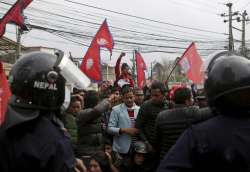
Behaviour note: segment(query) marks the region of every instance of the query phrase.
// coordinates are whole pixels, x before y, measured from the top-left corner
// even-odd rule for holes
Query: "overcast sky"
[[[34,29],[22,36],[22,43],[26,46],[43,46],[61,49],[67,53],[71,52],[74,57],[83,57],[87,50],[87,46],[90,45],[92,38],[82,36],[85,35],[94,36],[102,22],[106,18],[112,34],[115,41],[115,47],[113,55],[110,62],[109,53],[106,51],[102,51],[101,56],[102,61],[106,63],[114,64],[120,52],[124,50],[127,54],[125,61],[132,57],[132,49],[139,49],[148,66],[153,60],[160,61],[163,59],[174,59],[182,54],[187,46],[193,41],[195,41],[200,54],[204,58],[214,49],[221,49],[227,45],[227,40],[228,36],[223,34],[228,33],[228,23],[223,22],[224,18],[219,15],[222,13],[228,13],[228,9],[224,3],[233,2],[233,11],[243,12],[244,9],[250,14],[250,0],[234,0],[230,1],[222,0],[122,0],[34,0],[31,4],[25,11],[25,15],[28,17],[30,24],[42,26],[46,28],[51,28],[61,31],[56,33],[50,33],[43,31]],[[8,25],[5,36],[15,39],[14,28]],[[1,3],[0,14],[2,16],[10,6]],[[250,41],[250,23],[246,27],[247,32],[246,39]],[[240,40],[242,34],[238,31],[234,30],[235,39]],[[234,21],[233,25],[241,29],[241,24]],[[122,44],[118,41],[133,42],[136,44]],[[14,0],[1,0],[1,2],[14,3]],[[167,48],[167,46],[181,47],[179,48]],[[72,32],[72,34],[63,33],[62,31]],[[236,49],[240,44],[235,44]],[[80,37],[76,33],[83,34]],[[155,51],[164,51],[164,53]]]

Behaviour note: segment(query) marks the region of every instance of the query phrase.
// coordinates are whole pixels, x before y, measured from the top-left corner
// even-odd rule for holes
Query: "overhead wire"
[[[52,15],[57,15],[57,14],[46,11],[42,11],[43,12],[48,13]],[[98,23],[94,23],[93,22],[90,24],[100,25]],[[59,15],[57,16],[64,17],[68,17],[66,16]],[[173,37],[172,38],[180,39],[181,38]],[[124,30],[123,28],[123,31],[127,31],[129,30]],[[120,29],[122,28],[118,28],[116,29]],[[164,35],[160,35],[161,37]],[[41,11],[40,9],[37,10]],[[72,18],[73,17],[69,18],[72,19]],[[36,10],[38,9],[33,9]],[[82,20],[77,20],[80,21]],[[85,22],[87,21],[82,21]],[[115,26],[114,28],[116,28]],[[137,33],[139,33],[138,31]],[[89,22],[88,21],[88,23],[89,23]],[[111,27],[112,27],[112,26],[111,25]],[[156,34],[155,33],[155,35],[156,35]],[[190,41],[190,40],[189,39],[189,41]]]
[[[99,9],[99,10],[111,12],[117,14],[126,16],[135,18],[147,21],[150,21],[156,23],[165,24],[171,26],[193,30],[204,32],[216,34],[223,35],[227,35],[227,34],[219,32],[207,30],[206,29],[202,29],[191,27],[175,24],[167,22],[160,21],[156,20],[143,17],[141,17],[129,14],[124,13],[111,10],[98,7],[97,6],[89,5],[85,3],[81,3],[69,0],[64,0],[71,3],[80,5],[85,6],[92,8]]]
[[[187,32],[182,30],[182,31],[174,29],[167,28],[169,31],[173,31],[182,33],[186,33],[190,35],[191,34],[202,36],[205,36],[205,35],[195,33]],[[53,5],[56,5],[61,7],[65,7],[65,5],[60,4],[48,1],[43,0],[39,0],[39,2],[49,3]],[[155,28],[155,25],[151,25],[146,23],[142,23],[137,21],[131,21],[131,22],[139,24],[145,26],[143,27],[148,26],[149,26],[153,28]],[[89,15],[90,13],[91,12],[87,13],[83,13],[82,11],[77,10],[73,8],[70,9],[76,11],[79,16],[79,13]],[[124,21],[123,19],[122,23],[126,22],[127,21],[129,20],[127,19]],[[93,16],[99,17],[101,16],[95,15],[90,15]],[[114,16],[112,16],[111,20],[113,21]],[[102,17],[103,19],[103,14],[100,14]],[[162,29],[166,30],[166,28],[162,28],[160,27]],[[207,35],[206,35],[207,38],[209,36]],[[105,16],[107,16],[106,13]],[[138,26],[139,25],[135,26],[138,27]],[[157,28],[159,28],[158,25]],[[170,32],[165,32],[168,33]]]
[[[186,49],[186,47],[173,46],[159,45],[158,43],[158,45],[143,43],[138,42],[126,41],[119,40],[115,39],[115,42],[127,44],[137,45],[141,45],[156,47],[164,48],[177,49]],[[37,26],[31,25],[31,27],[33,27],[37,29],[45,30],[51,32],[58,32],[66,34],[75,35],[80,36],[82,34],[78,33],[78,34],[71,32],[60,30],[58,30],[50,28],[45,28],[41,26]],[[219,49],[199,49],[202,50],[221,50]],[[90,36],[84,35],[84,36],[88,37],[92,37]]]
[[[157,46],[152,44],[147,44],[135,42],[127,41],[121,41],[121,39],[119,43],[123,43],[136,45],[139,46],[137,45],[150,46]],[[163,47],[168,48],[179,48],[181,47],[177,47],[165,46],[161,45],[157,47],[165,48]],[[141,34],[141,32],[136,32],[136,34]],[[150,36],[156,36],[156,35],[152,34],[150,35],[149,33]],[[172,37],[175,38],[176,39],[176,37]],[[157,35],[157,37],[158,36],[160,35]],[[98,25],[100,25],[99,23]],[[60,25],[59,27],[61,27]],[[178,40],[174,40],[176,41]],[[185,48],[186,50],[186,47]]]

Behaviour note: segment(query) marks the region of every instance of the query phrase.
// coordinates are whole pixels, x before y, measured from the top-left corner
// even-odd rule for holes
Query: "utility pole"
[[[16,28],[16,35],[17,43],[16,52],[16,56],[14,60],[15,63],[16,61],[20,56],[21,54],[21,37],[22,31],[18,25]]]
[[[135,86],[137,86],[137,79],[136,68],[135,55],[135,51],[133,51],[132,55],[133,53],[132,64],[132,77],[135,83]]]
[[[242,33],[241,48],[241,54],[244,56],[246,56],[246,51],[245,38],[245,34],[246,30],[245,29],[246,21],[250,21],[250,19],[245,17],[247,16],[247,14],[246,9],[241,15],[240,13],[238,14],[242,16],[242,20],[239,16],[237,19],[238,22],[240,22],[241,20],[242,24],[242,31],[241,29]]]
[[[234,4],[230,3],[227,3],[226,5],[229,9],[228,14],[227,14],[224,13],[220,15],[223,17],[228,17],[228,20],[225,19],[224,22],[226,22],[224,23],[229,22],[229,26],[228,24],[229,30],[229,40],[228,47],[229,51],[234,51],[234,44],[233,33],[232,28],[233,30],[232,22],[233,20],[237,20],[232,18],[233,16],[239,14],[236,12],[233,13],[232,10],[232,5]]]
[[[153,62],[150,63],[151,67],[150,65],[151,69],[151,82],[153,79]]]
[[[229,20],[229,51],[233,51],[234,49],[233,35],[232,28],[232,3],[227,3],[226,6],[228,6],[229,10],[229,16],[228,14]]]
[[[242,15],[242,44],[241,51],[242,55],[246,56],[245,55],[245,29],[246,15],[247,15],[246,10],[245,10]]]
[[[26,32],[30,31],[29,23],[27,17],[23,14],[22,14],[24,18],[24,24],[23,28],[22,28],[18,26],[16,28],[16,37],[17,43],[16,52],[16,56],[14,60],[16,63],[16,61],[21,55],[21,35]]]

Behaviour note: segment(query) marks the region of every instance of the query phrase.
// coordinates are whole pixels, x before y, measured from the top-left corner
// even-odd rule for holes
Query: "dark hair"
[[[112,145],[112,140],[108,138],[104,138],[103,143],[104,147],[106,145],[111,145],[112,147],[113,143]]]
[[[82,101],[76,96],[72,95],[70,101],[70,105],[77,101],[81,101],[80,102]]]
[[[82,89],[78,89],[74,87],[73,90],[73,95],[76,94],[80,94],[78,93],[84,92],[85,94],[86,91]]]
[[[189,88],[185,88],[185,87],[183,88],[179,88],[175,91],[174,96],[174,102],[177,104],[185,104],[185,101],[191,98],[191,90]]]
[[[123,96],[128,93],[131,92],[133,93],[133,89],[129,86],[131,85],[124,85],[121,89],[121,95]]]
[[[99,99],[99,95],[98,92],[97,92],[93,90],[89,90],[91,91],[87,91],[84,98],[85,108],[92,108],[98,104],[100,97]]]
[[[109,157],[104,153],[106,152],[100,151],[91,156],[91,159],[93,159],[97,161],[100,166],[100,167],[102,171],[103,172],[112,172],[110,164]]]
[[[119,87],[115,86],[112,86],[111,89],[111,93],[113,93],[117,91],[119,91]]]
[[[124,70],[125,68],[129,68],[129,65],[127,63],[123,63],[121,67],[121,70]]]
[[[162,94],[166,94],[165,93],[167,90],[165,86],[162,82],[158,81],[154,81],[151,86],[151,90],[154,89],[159,89]]]

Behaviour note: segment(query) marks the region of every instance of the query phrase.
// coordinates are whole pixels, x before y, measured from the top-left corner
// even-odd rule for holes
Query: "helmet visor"
[[[60,69],[60,73],[66,80],[66,81],[74,85],[76,88],[81,89],[86,89],[90,84],[91,83],[89,78],[81,71],[80,70],[65,54],[60,60],[58,65],[56,66]]]

